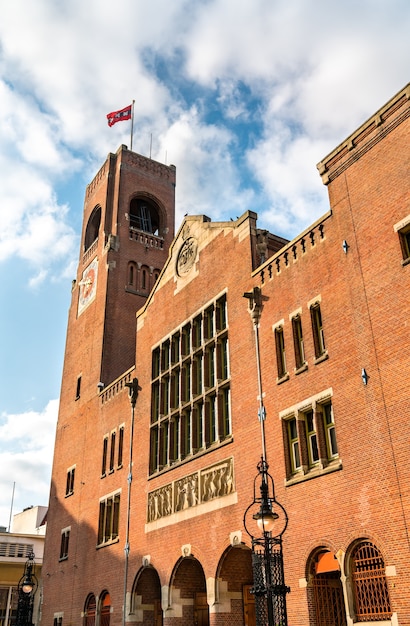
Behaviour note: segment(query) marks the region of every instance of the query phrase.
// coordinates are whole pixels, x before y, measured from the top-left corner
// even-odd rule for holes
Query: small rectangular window
[[[292,418],[287,422],[288,438],[289,441],[290,457],[292,473],[298,471],[301,467],[300,453],[298,435],[297,425],[296,418]]]
[[[226,309],[226,296],[224,296],[218,300],[216,306],[216,330],[218,333],[223,330],[227,328]]]
[[[176,417],[170,420],[170,439],[169,452],[169,456],[171,463],[176,462],[179,458],[179,417]]]
[[[65,492],[66,497],[74,494],[74,489],[75,471],[75,467],[71,467],[67,472],[66,485],[66,494]]]
[[[64,560],[68,558],[69,539],[70,537],[70,528],[64,528],[61,533],[60,554],[59,561]]]
[[[165,422],[167,423],[162,424],[159,430],[160,439],[159,444],[159,468],[160,470],[166,465],[168,457],[168,444],[169,432],[168,428],[169,422]]]
[[[324,426],[326,439],[327,453],[327,457],[330,459],[334,458],[338,456],[338,449],[336,439],[336,434],[334,421],[332,403],[328,403],[323,406],[324,420]]]
[[[194,454],[203,447],[203,415],[202,404],[198,403],[193,407],[192,414],[192,440],[193,452]]]
[[[279,379],[284,377],[287,373],[286,366],[286,359],[284,338],[283,327],[279,327],[275,328],[275,342],[276,348],[277,370]]]
[[[156,348],[153,352],[152,357],[152,379],[154,379],[158,377],[160,370],[160,348]]]
[[[180,357],[180,334],[178,333],[174,335],[173,336],[171,342],[171,363],[174,364],[178,362]]]
[[[190,324],[188,324],[182,329],[181,340],[181,352],[182,356],[186,356],[189,354],[190,350]]]
[[[321,312],[320,305],[317,303],[310,308],[311,316],[313,337],[314,341],[315,355],[316,358],[320,358],[322,356],[326,353],[326,349],[323,329],[322,318]]]
[[[214,335],[214,308],[215,307],[211,306],[204,312],[204,321],[203,319],[204,327],[204,339],[206,340],[212,338]]]
[[[102,461],[101,474],[103,478],[106,474],[107,457],[108,449],[108,436],[105,436],[103,440],[103,444]]]
[[[190,454],[191,454],[191,412],[188,410],[182,413],[181,420],[181,458],[184,458]]]
[[[158,460],[157,456],[158,450],[158,427],[156,426],[151,428],[150,435],[150,472],[152,473],[158,469]]]
[[[171,377],[170,403],[171,409],[177,409],[179,406],[179,401],[180,397],[179,393],[180,389],[180,373],[179,369],[175,369]]]
[[[77,379],[76,394],[75,400],[76,399],[77,401],[80,397],[81,391],[81,377],[80,375]]]
[[[305,422],[306,434],[308,453],[309,463],[309,467],[311,467],[318,463],[319,459],[318,439],[314,422],[314,418],[313,411],[311,410],[305,414]]]
[[[111,434],[111,443],[110,454],[109,471],[110,473],[114,471],[115,457],[115,449],[116,437],[116,433],[114,430]]]
[[[231,434],[230,416],[230,406],[229,408],[230,397],[229,388],[225,388],[219,393],[217,398],[218,402],[217,406],[218,410],[218,437],[221,442]]]
[[[206,447],[216,442],[217,438],[216,416],[215,399],[214,395],[208,395],[206,399],[205,406],[205,439]]]
[[[124,436],[124,426],[119,427],[118,447],[117,462],[117,467],[120,468],[122,467],[123,459]]]
[[[407,262],[410,261],[410,225],[407,225],[406,227],[398,231],[400,240],[401,249],[402,251],[403,261]]]
[[[160,386],[160,415],[164,415],[168,412],[169,404],[170,382],[169,376],[165,376],[162,380]]]
[[[298,315],[292,319],[292,325],[294,345],[295,357],[295,365],[296,369],[300,369],[305,363],[304,346],[302,327],[301,317]]]
[[[192,349],[196,349],[197,348],[201,345],[202,337],[202,318],[201,316],[197,316],[193,321],[192,326]]]

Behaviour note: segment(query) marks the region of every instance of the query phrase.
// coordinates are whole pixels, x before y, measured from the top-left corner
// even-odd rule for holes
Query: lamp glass
[[[24,581],[24,582],[21,588],[24,593],[28,594],[32,592],[33,588],[33,583],[29,581]]]
[[[275,522],[279,517],[277,513],[270,508],[262,506],[259,512],[253,516],[256,521],[259,528],[261,532],[272,532]]]

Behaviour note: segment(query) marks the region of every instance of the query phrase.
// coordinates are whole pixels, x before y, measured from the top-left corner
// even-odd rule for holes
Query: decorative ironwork
[[[346,626],[346,620],[343,593],[340,577],[340,572],[329,572],[329,573],[318,575],[313,578],[312,584],[314,595],[316,618],[316,622],[317,626],[328,626],[330,623],[333,626]]]
[[[282,544],[282,536],[287,528],[288,518],[285,509],[275,498],[273,480],[268,471],[268,465],[263,457],[257,467],[258,473],[254,481],[254,499],[244,513],[244,528],[252,540],[252,561],[254,584],[251,593],[255,594],[256,622],[258,626],[287,626],[286,594],[290,592],[290,588],[285,585]],[[261,482],[260,487],[260,497],[257,493],[256,484],[260,477]],[[278,529],[275,533],[271,524],[278,525]],[[262,530],[260,535],[256,534],[258,528]],[[251,528],[251,519],[255,522]]]
[[[357,621],[366,621],[385,620],[390,619],[392,614],[387,583],[385,573],[385,569],[383,557],[377,547],[370,542],[366,541],[358,545],[352,556],[353,567],[352,575],[354,583],[356,612]]]
[[[35,573],[34,552],[31,551],[25,564],[24,573],[18,584],[18,602],[15,626],[32,626],[33,622],[33,615],[34,597],[37,589],[38,583]]]

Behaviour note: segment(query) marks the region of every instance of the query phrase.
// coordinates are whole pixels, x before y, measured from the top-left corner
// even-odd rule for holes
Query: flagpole
[[[131,123],[131,136],[130,145],[130,149],[132,152],[133,144],[133,132],[134,114],[134,106],[135,100],[133,100],[132,103]]]

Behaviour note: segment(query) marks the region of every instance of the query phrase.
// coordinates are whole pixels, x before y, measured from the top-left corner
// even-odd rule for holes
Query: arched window
[[[142,290],[146,290],[147,288],[147,273],[146,269],[143,269],[141,275],[141,288]]]
[[[96,599],[94,594],[89,594],[86,600],[84,610],[84,617],[83,626],[95,626],[96,618]]]
[[[136,279],[136,267],[135,263],[131,262],[128,265],[128,285],[131,287],[135,287]]]
[[[96,206],[93,210],[88,221],[85,234],[84,245],[84,251],[88,250],[88,249],[94,242],[98,238],[99,230],[101,219],[101,206]]]
[[[352,581],[354,592],[354,607],[357,621],[366,621],[385,620],[390,619],[392,614],[383,558],[379,550],[374,544],[369,541],[362,541],[355,546],[351,556],[351,567]]]
[[[138,198],[134,198],[130,204],[129,214],[131,227],[155,235],[159,235],[159,228],[160,224],[158,207],[150,200]]]

